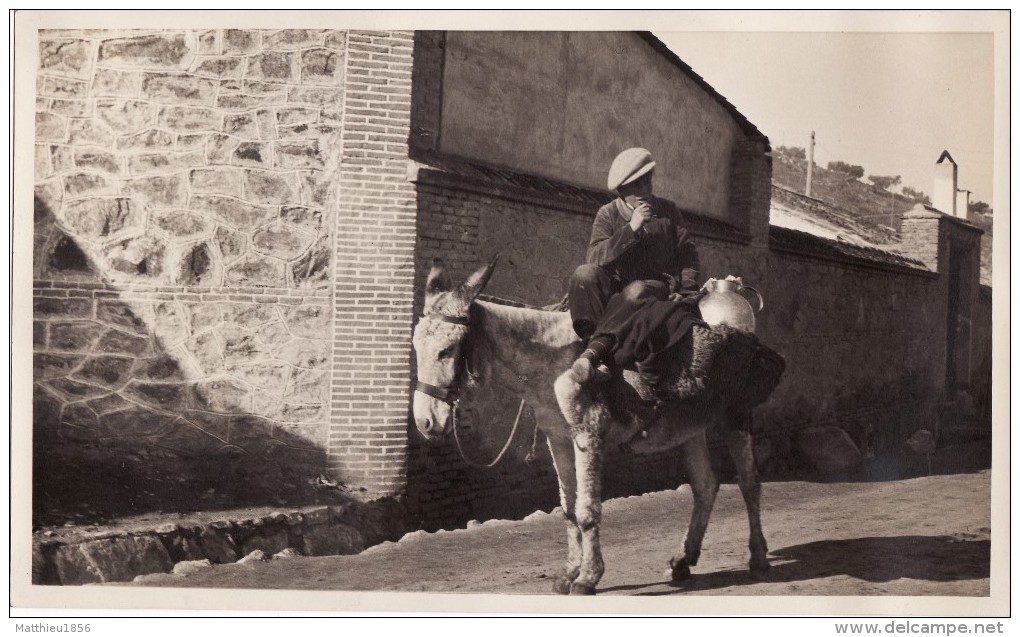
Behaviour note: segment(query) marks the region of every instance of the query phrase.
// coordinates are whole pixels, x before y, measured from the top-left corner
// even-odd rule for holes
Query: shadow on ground
[[[874,583],[883,583],[903,578],[939,582],[945,582],[988,578],[990,574],[990,539],[969,534],[950,536],[916,536],[870,537],[841,540],[824,540],[782,548],[770,553],[771,568],[766,580],[770,582],[798,582],[843,575]],[[599,592],[631,592],[636,595],[653,596],[680,594],[695,591],[715,590],[753,584],[758,581],[745,569],[695,574],[688,581],[678,584],[662,581],[606,588]],[[658,587],[669,584],[674,590],[639,592],[644,588]]]
[[[33,528],[100,524],[124,517],[201,512],[263,506],[294,507],[345,503],[351,497],[339,488],[316,483],[320,467],[308,463],[307,455],[291,457],[285,449],[271,456],[187,457],[156,448],[143,449],[126,445],[112,447],[109,443],[101,446],[84,444],[66,448],[36,448],[33,458]]]

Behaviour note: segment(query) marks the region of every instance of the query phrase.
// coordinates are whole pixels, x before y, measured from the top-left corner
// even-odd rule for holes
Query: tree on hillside
[[[975,214],[988,215],[994,214],[990,205],[983,201],[975,200],[977,201],[970,202],[968,208],[968,212]]]
[[[902,187],[902,194],[918,202],[930,205],[931,203],[929,196],[922,191],[906,186]]]
[[[799,147],[793,147],[779,146],[776,150],[780,153],[785,155],[793,159],[806,161],[806,149]]]
[[[854,165],[841,161],[830,161],[827,166],[828,170],[836,171],[845,173],[856,179],[859,179],[863,177],[865,173],[865,169],[859,165]]]
[[[901,176],[898,175],[894,176],[887,176],[869,175],[868,179],[873,184],[883,190],[887,190],[901,183]]]

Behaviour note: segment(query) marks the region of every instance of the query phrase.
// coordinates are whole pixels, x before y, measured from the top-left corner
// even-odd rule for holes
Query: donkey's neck
[[[556,376],[568,367],[580,348],[580,341],[574,333],[567,313],[499,305],[491,302],[476,301],[471,307],[472,361],[475,369],[486,370],[478,381],[497,384],[514,393],[527,393],[531,390],[549,389]]]

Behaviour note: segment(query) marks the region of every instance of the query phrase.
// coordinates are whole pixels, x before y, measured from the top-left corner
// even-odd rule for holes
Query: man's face
[[[620,195],[631,207],[635,207],[640,203],[651,203],[653,194],[652,179],[652,172],[634,182],[620,186],[618,191]]]

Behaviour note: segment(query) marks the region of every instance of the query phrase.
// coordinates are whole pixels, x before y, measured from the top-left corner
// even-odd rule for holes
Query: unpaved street
[[[598,594],[621,595],[832,595],[988,596],[989,592],[990,520],[990,471],[887,482],[822,484],[803,482],[765,483],[763,520],[770,546],[771,574],[766,582],[752,581],[744,564],[748,557],[746,516],[737,487],[723,484],[694,577],[683,587],[669,584],[665,563],[680,543],[692,503],[688,488],[608,501],[604,508],[602,542],[607,569]],[[255,563],[214,566],[185,577],[170,575],[148,576],[142,585],[160,586],[288,589],[514,593],[547,594],[566,554],[562,518],[557,514],[536,514],[523,521],[492,521],[469,529],[431,534],[420,532],[354,556],[296,557]]]

